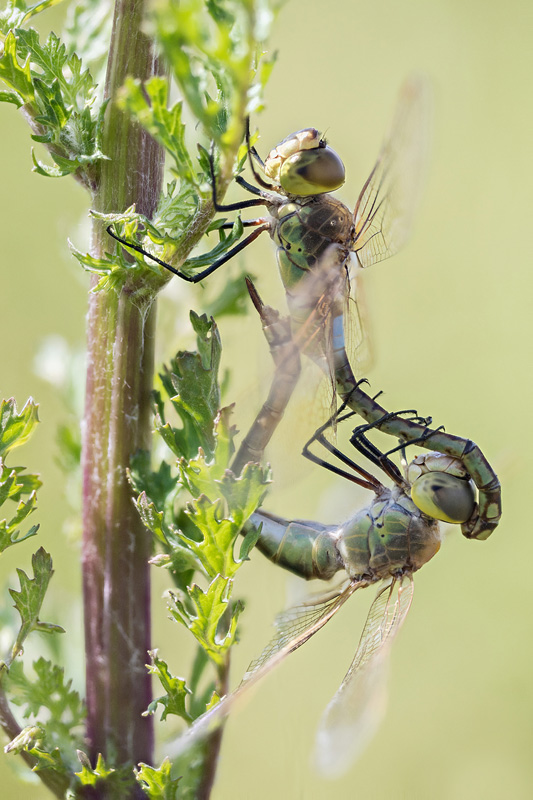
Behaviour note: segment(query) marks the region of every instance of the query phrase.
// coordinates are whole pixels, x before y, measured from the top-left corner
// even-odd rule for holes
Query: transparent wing
[[[234,692],[226,696],[215,706],[196,720],[188,730],[167,748],[168,756],[178,757],[190,749],[196,743],[212,733],[222,724],[235,704],[247,691],[264,677],[291,653],[302,645],[327,623],[353,593],[357,589],[368,585],[367,581],[352,580],[327,594],[323,593],[309,598],[296,606],[289,608],[275,619],[276,634],[259,656],[249,666],[241,683]]]
[[[396,113],[390,134],[383,146],[377,161],[359,196],[354,213],[356,234],[354,250],[361,265],[367,267],[394,254],[403,246],[411,231],[413,217],[418,203],[422,181],[426,168],[428,150],[429,90],[426,82],[421,77],[412,77],[402,88]]]
[[[368,585],[365,581],[353,581],[327,594],[322,593],[286,610],[275,619],[276,634],[257,658],[252,661],[244,675],[241,686],[252,680],[256,681],[284,659],[287,655],[300,647],[329,621],[357,588]]]
[[[386,705],[386,680],[390,647],[410,608],[413,594],[413,583],[411,574],[390,581],[379,591],[370,609],[354,659],[339,689],[327,707],[320,721],[316,739],[315,762],[319,771],[330,777],[343,773],[359,755],[376,730],[384,714]]]
[[[346,298],[344,316],[344,330],[346,351],[353,370],[357,377],[362,377],[366,375],[373,362],[372,339],[368,312],[365,297],[362,270],[352,270],[350,277],[350,290]]]

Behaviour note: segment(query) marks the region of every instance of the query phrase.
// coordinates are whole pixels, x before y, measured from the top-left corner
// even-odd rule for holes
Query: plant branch
[[[151,551],[150,540],[133,504],[126,473],[135,451],[150,448],[150,393],[152,389],[155,309],[150,298],[139,299],[142,286],[129,283],[119,291],[100,291],[90,295],[88,321],[88,362],[83,459],[83,566],[89,754],[94,761],[99,753],[120,763],[153,762],[153,727],[151,717],[141,717],[151,698],[150,678],[145,666],[150,645],[150,590],[148,561]],[[114,103],[114,97],[128,74],[143,80],[162,71],[151,41],[140,31],[146,4],[143,0],[118,0],[115,7],[105,94],[110,100],[106,115],[102,147],[110,159],[100,164],[98,187],[94,199],[96,210],[106,213],[122,210],[133,203],[148,217],[153,214],[162,184],[163,152],[153,139]],[[99,221],[94,220],[92,254],[97,258],[105,252],[108,237]]]

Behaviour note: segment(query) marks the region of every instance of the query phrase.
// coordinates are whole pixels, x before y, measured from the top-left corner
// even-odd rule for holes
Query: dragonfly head
[[[439,453],[432,453],[417,456],[408,467],[408,479],[411,485],[411,497],[416,506],[429,517],[449,523],[465,523],[472,515],[476,507],[476,495],[474,486],[468,474],[458,459]]]
[[[288,136],[270,152],[265,162],[265,175],[277,183],[287,195],[311,196],[334,191],[344,184],[345,170],[340,157],[330,148],[317,130],[313,128],[301,130]]]

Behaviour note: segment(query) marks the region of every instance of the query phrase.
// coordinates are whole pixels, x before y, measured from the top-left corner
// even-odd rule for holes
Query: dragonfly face
[[[416,457],[408,467],[408,477],[411,484],[411,498],[418,508],[426,514],[436,519],[450,523],[464,523],[472,517],[476,506],[476,496],[474,487],[469,475],[460,460],[438,453],[427,453]]]
[[[288,136],[269,153],[264,165],[265,175],[280,187],[285,194],[306,197],[334,191],[343,185],[345,178],[345,169],[342,161],[335,151],[331,149],[318,131],[313,128],[301,130]]]

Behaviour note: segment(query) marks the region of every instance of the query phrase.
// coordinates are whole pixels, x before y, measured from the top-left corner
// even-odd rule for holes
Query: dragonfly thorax
[[[438,522],[427,517],[398,486],[391,490],[387,489],[379,495],[368,508],[364,509],[339,528],[337,546],[347,572],[352,577],[364,577],[376,580],[405,571],[414,572],[433,557],[440,547],[440,534]]]
[[[271,236],[277,247],[276,254],[281,277],[287,292],[298,284],[308,271],[314,268],[332,244],[337,244],[344,250],[346,259],[350,251],[354,229],[354,220],[351,212],[340,200],[328,195],[321,195],[317,197],[295,198],[270,209],[273,221]]]
[[[264,167],[265,175],[281,187],[287,195],[310,196],[335,191],[345,182],[345,169],[340,157],[330,148],[317,130],[313,128],[301,130],[288,136],[268,154]]]

